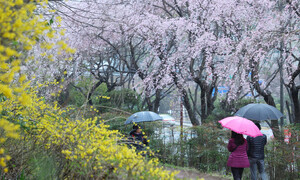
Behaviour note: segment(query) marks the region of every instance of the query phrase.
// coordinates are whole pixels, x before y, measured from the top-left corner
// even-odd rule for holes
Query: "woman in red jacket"
[[[238,133],[232,131],[231,138],[229,141],[227,148],[231,153],[228,159],[227,166],[231,167],[231,169],[233,176],[234,180],[240,180],[242,179],[242,175],[244,168],[246,168],[250,166],[247,154],[247,151],[248,147],[246,139],[244,138],[242,134],[238,134]]]

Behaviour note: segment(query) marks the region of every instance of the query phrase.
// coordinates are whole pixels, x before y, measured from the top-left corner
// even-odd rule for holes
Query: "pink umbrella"
[[[234,116],[232,117],[228,117],[223,119],[217,122],[221,123],[222,126],[231,130],[237,133],[246,135],[254,137],[263,135],[255,124],[251,121],[245,118],[243,118],[238,116]]]

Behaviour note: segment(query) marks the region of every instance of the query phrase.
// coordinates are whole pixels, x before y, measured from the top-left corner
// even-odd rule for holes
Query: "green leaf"
[[[14,46],[17,46],[18,44],[18,42],[16,41],[14,41],[12,42]]]
[[[53,22],[53,17],[52,17],[49,22],[50,25],[53,24],[54,20]]]
[[[50,22],[47,22],[48,27],[49,26],[53,24],[54,22],[53,18],[55,17],[53,15],[50,20],[48,21]]]

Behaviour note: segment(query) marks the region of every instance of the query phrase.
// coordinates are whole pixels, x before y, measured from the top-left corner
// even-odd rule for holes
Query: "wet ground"
[[[200,172],[196,170],[180,170],[171,168],[167,168],[168,170],[173,171],[179,171],[179,172],[176,176],[176,178],[180,179],[193,180],[199,180],[203,178],[205,180],[229,180],[232,178],[226,177],[221,177],[220,175],[214,174],[208,174]]]

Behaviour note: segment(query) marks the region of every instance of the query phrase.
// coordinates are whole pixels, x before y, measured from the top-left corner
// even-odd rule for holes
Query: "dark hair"
[[[141,125],[137,124],[135,124],[134,126],[133,124],[133,129],[138,130],[136,129],[141,129],[142,128]]]
[[[255,123],[255,124],[259,129],[260,131],[261,129],[261,127],[259,123]]]
[[[234,142],[236,145],[240,145],[244,144],[244,138],[242,134],[239,134],[233,131],[232,130],[231,138],[235,139],[234,140]]]

